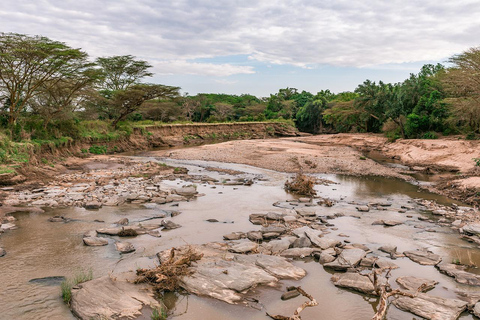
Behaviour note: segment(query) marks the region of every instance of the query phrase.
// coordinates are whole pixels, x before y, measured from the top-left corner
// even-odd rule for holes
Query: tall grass
[[[62,298],[64,302],[68,305],[70,305],[71,300],[72,296],[72,292],[71,291],[73,287],[81,283],[89,281],[93,279],[93,272],[90,268],[88,271],[82,270],[76,272],[72,279],[65,279],[61,284],[61,288]]]

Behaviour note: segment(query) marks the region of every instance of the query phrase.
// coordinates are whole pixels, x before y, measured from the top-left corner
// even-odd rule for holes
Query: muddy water
[[[248,222],[249,213],[283,210],[272,206],[276,202],[294,198],[282,190],[286,174],[240,165],[195,161],[166,161],[173,165],[189,167],[191,174],[209,175],[220,180],[236,177],[205,170],[204,167],[218,167],[245,172],[241,177],[257,179],[253,186],[213,186],[206,184],[198,184],[198,191],[206,195],[193,201],[180,203],[178,207],[168,204],[149,209],[139,206],[126,206],[119,208],[103,208],[97,211],[89,211],[79,208],[57,209],[41,214],[16,214],[18,229],[7,232],[0,237],[0,246],[5,248],[9,254],[0,259],[0,319],[75,319],[61,300],[58,282],[30,283],[30,279],[57,276],[71,276],[80,270],[92,270],[94,277],[155,264],[154,254],[158,251],[188,243],[195,244],[222,240],[222,235],[235,231],[248,231],[260,228]],[[418,217],[427,214],[416,209],[398,214],[400,206],[413,206],[412,198],[433,199],[446,204],[452,202],[440,196],[418,191],[415,186],[401,181],[379,178],[363,178],[329,175],[318,175],[337,184],[316,187],[320,196],[337,200],[336,205],[330,208],[319,207],[321,214],[344,213],[343,217],[330,220],[338,230],[331,230],[330,236],[343,240],[365,244],[379,256],[387,256],[376,249],[382,244],[396,244],[399,251],[426,248],[441,255],[446,262],[458,259],[465,263],[472,262],[480,266],[480,251],[457,237],[450,229],[419,221]],[[250,295],[264,304],[264,310],[239,305],[233,306],[212,299],[175,295],[165,296],[165,302],[178,319],[266,319],[265,313],[289,315],[304,301],[303,297],[281,302],[280,297],[287,285],[300,285],[318,300],[319,306],[305,310],[302,314],[302,319],[370,319],[376,309],[376,299],[337,288],[330,283],[330,273],[317,262],[311,260],[294,262],[309,273],[302,281],[283,281],[275,288],[258,288]],[[143,235],[130,240],[138,250],[134,253],[122,256],[115,251],[113,244],[116,238],[112,237],[107,247],[87,247],[82,244],[82,233],[109,225],[126,216],[133,222],[145,220],[163,210],[179,210],[181,214],[171,219],[183,227],[163,233],[161,239]],[[401,267],[393,271],[391,283],[395,287],[394,278],[403,275],[414,275],[436,280],[441,283],[431,292],[435,295],[454,298],[454,289],[473,290],[467,286],[460,285],[430,266],[420,266],[406,258],[393,261]],[[386,211],[372,211],[359,214],[351,202],[364,203],[387,199],[394,204]],[[370,225],[374,220],[387,219],[404,221],[404,225],[388,228]],[[412,314],[401,312],[391,305],[387,319],[416,319]],[[52,215],[62,215],[75,220],[69,223],[51,223],[46,220]],[[166,181],[171,187],[186,184],[181,181]],[[420,226],[437,232],[427,232],[414,226]],[[218,219],[219,223],[208,223],[206,219]],[[464,314],[461,319],[473,319],[470,315]],[[348,234],[348,238],[338,237],[340,233]],[[144,223],[159,223],[156,219]]]

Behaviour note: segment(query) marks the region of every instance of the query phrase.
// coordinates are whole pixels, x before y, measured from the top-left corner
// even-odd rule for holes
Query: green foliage
[[[479,138],[474,132],[470,132],[465,136],[465,140],[478,140]]]
[[[474,158],[472,159],[475,163],[475,166],[480,167],[480,158]]]
[[[151,320],[166,320],[168,317],[167,311],[166,311],[164,306],[162,306],[158,308],[154,308],[152,311]]]
[[[424,139],[437,139],[438,137],[436,133],[432,131],[431,131],[424,133],[425,134],[421,137]]]
[[[98,155],[103,154],[107,154],[107,146],[105,145],[92,145],[89,149],[88,151],[93,154],[97,154]]]

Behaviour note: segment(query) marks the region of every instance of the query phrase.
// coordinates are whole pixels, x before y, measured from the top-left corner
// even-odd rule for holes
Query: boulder
[[[346,249],[342,251],[335,261],[328,263],[324,264],[324,268],[325,267],[331,268],[335,270],[344,271],[350,268],[355,268],[366,255],[365,251],[355,248],[353,249]]]
[[[259,242],[263,240],[263,236],[262,232],[258,231],[251,231],[247,233],[247,238],[252,241],[257,242]]]
[[[438,282],[436,281],[422,278],[418,278],[413,276],[404,276],[396,279],[396,281],[402,288],[407,290],[416,292],[423,284],[427,284],[426,285],[422,291],[423,292],[433,289]]]
[[[284,251],[279,255],[283,257],[296,258],[304,258],[310,256],[315,252],[320,252],[320,250],[313,248],[291,248]]]
[[[176,229],[181,227],[181,225],[177,224],[170,220],[162,220],[161,225],[164,229],[165,230],[169,230]]]
[[[335,273],[331,278],[331,280],[335,286],[346,288],[363,293],[374,295],[376,294],[374,285],[368,276],[353,272],[349,272],[345,273]]]
[[[243,241],[230,247],[229,251],[236,253],[246,253],[254,251],[258,248],[258,244],[254,242],[248,241]]]
[[[120,252],[121,253],[130,253],[135,251],[135,247],[129,242],[116,242],[115,244],[116,250]]]
[[[465,225],[462,229],[464,233],[472,235],[476,235],[480,236],[480,223],[473,223]]]
[[[6,250],[0,247],[0,257],[2,257],[6,255],[7,254]]]
[[[456,320],[465,309],[466,309],[467,303],[463,301],[455,299],[448,299],[432,296],[421,292],[417,297],[413,298],[401,296],[393,300],[393,304],[399,309],[405,311],[410,312],[426,319],[435,320]]]
[[[312,243],[306,236],[304,236],[295,240],[292,245],[293,248],[298,248],[309,247],[313,244]]]
[[[249,219],[250,222],[255,225],[263,225],[266,221],[266,214],[250,214]]]
[[[385,245],[380,247],[377,249],[388,254],[392,255],[396,254],[397,250],[397,246],[393,245]]]
[[[77,285],[72,290],[71,308],[74,315],[80,319],[84,320],[97,319],[134,319],[141,316],[143,307],[160,308],[159,304],[154,298],[153,293],[149,285],[139,284],[132,284],[136,274],[132,272],[116,276],[114,280],[109,276],[96,279]]]
[[[102,207],[102,203],[98,201],[89,201],[84,204],[85,209],[91,210],[94,209],[98,209]]]
[[[100,237],[84,237],[83,240],[84,244],[88,246],[103,246],[108,245],[108,239]]]
[[[413,261],[418,263],[422,265],[435,265],[441,262],[442,260],[440,256],[429,251],[425,250],[418,250],[414,251],[406,251],[402,253]]]
[[[480,286],[480,275],[472,273],[465,271],[465,266],[445,263],[443,263],[436,266],[439,270],[441,272],[449,276],[454,277],[457,282],[474,286]]]

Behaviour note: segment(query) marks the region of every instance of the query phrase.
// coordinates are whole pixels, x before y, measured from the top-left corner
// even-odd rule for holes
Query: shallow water
[[[179,203],[178,208],[167,204],[150,209],[132,205],[116,208],[106,207],[96,211],[73,208],[50,210],[43,214],[16,213],[18,229],[6,232],[0,238],[0,245],[8,251],[7,255],[0,259],[0,319],[75,319],[61,300],[58,283],[30,283],[30,279],[57,276],[70,277],[80,270],[92,270],[94,277],[155,264],[154,255],[159,251],[175,246],[222,241],[222,235],[235,231],[247,231],[259,229],[248,221],[248,214],[282,210],[271,205],[276,202],[294,198],[282,189],[287,174],[241,165],[199,161],[176,161],[160,159],[169,164],[188,167],[190,174],[208,175],[221,180],[235,177],[205,170],[204,167],[218,167],[245,172],[242,177],[257,179],[253,186],[213,186],[199,183],[198,191],[206,195],[193,201]],[[330,236],[366,245],[380,256],[387,256],[375,250],[382,244],[396,244],[399,252],[420,248],[426,248],[441,255],[448,262],[454,259],[469,260],[480,266],[480,250],[459,239],[457,234],[447,228],[417,220],[418,216],[428,214],[415,209],[399,214],[398,209],[403,205],[413,206],[412,198],[432,199],[445,204],[453,203],[450,199],[420,191],[417,187],[402,181],[383,178],[317,175],[338,184],[316,186],[320,196],[336,200],[336,205],[330,208],[318,207],[320,214],[342,213],[346,216],[330,220],[338,230],[331,230]],[[319,306],[306,309],[302,314],[302,319],[370,319],[376,309],[376,299],[334,287],[330,280],[331,274],[317,262],[311,260],[294,262],[307,271],[309,275],[300,281],[281,281],[276,288],[257,288],[251,295],[262,303],[266,309],[260,310],[240,305],[233,306],[212,299],[193,296],[169,295],[165,300],[178,319],[266,319],[265,313],[289,315],[303,302],[304,297],[281,302],[280,297],[287,285],[299,285],[319,301]],[[128,240],[137,248],[136,252],[122,256],[113,248],[114,236],[109,245],[104,247],[85,247],[81,241],[84,232],[108,226],[126,216],[132,223],[152,216],[161,209],[182,211],[180,215],[171,219],[183,227],[163,233],[161,238],[143,235]],[[441,282],[431,293],[440,296],[454,298],[454,289],[479,290],[455,283],[453,279],[439,273],[434,267],[418,265],[406,258],[393,261],[401,267],[392,272],[391,285],[395,287],[394,278],[403,275],[418,275]],[[348,202],[365,203],[387,199],[394,204],[385,211],[356,212],[355,205]],[[379,218],[406,221],[403,225],[388,228],[370,224]],[[413,315],[400,311],[391,305],[387,319],[419,319]],[[77,220],[67,223],[51,223],[46,220],[53,215],[61,215]],[[435,229],[435,233],[414,228],[415,224]],[[166,181],[165,185],[176,186],[187,183],[180,181]],[[208,223],[206,219],[218,219],[220,223]],[[461,319],[473,319],[470,315],[465,314]],[[348,238],[337,237],[341,233],[348,234]],[[145,223],[159,223],[155,219]],[[154,159],[145,157],[145,162]]]

